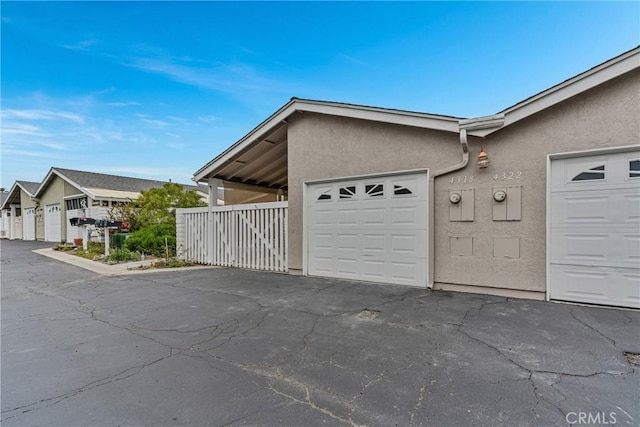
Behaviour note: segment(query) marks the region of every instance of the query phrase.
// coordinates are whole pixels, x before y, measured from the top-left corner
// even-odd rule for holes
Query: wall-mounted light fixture
[[[481,151],[478,156],[477,166],[480,168],[486,168],[489,166],[490,162],[489,158],[487,154],[484,150],[484,146],[481,146]]]

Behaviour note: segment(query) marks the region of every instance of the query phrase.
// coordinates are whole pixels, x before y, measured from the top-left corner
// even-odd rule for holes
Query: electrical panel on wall
[[[492,190],[493,200],[493,221],[517,221],[521,220],[522,214],[522,186],[494,186]]]
[[[460,190],[451,190],[449,193],[449,199],[450,203],[449,210],[449,215],[450,221],[474,221],[474,189],[462,189]]]

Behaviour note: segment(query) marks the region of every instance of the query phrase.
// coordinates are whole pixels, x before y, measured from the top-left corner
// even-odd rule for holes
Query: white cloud
[[[199,115],[198,120],[204,123],[209,123],[214,122],[219,120],[219,117],[212,115],[209,115],[205,116],[200,116]]]
[[[35,109],[27,109],[23,110],[13,109],[2,110],[2,119],[15,118],[29,120],[49,120],[62,119],[78,123],[84,123],[84,117],[78,114],[65,111],[58,111]]]
[[[1,149],[3,156],[22,156],[42,158],[53,159],[60,159],[64,158],[64,156],[51,152],[37,151],[23,150],[5,147],[3,145]]]
[[[71,50],[82,51],[86,51],[90,50],[90,48],[98,43],[98,41],[97,40],[93,40],[89,39],[91,40],[85,40],[70,44],[65,44],[61,45],[63,48]]]
[[[49,137],[50,135],[44,131],[39,127],[27,124],[10,122],[8,123],[6,122],[2,124],[1,132],[3,136],[14,135],[19,135],[39,137]]]
[[[240,93],[248,91],[259,92],[288,92],[287,87],[279,82],[260,75],[250,66],[246,64],[239,64],[221,65],[209,68],[192,66],[179,63],[170,58],[149,58],[139,57],[123,64],[132,68],[163,75],[175,81],[195,86],[203,89],[234,93]]]
[[[136,106],[140,105],[140,103],[133,101],[126,101],[122,102],[110,102],[106,104],[106,105],[114,107],[119,107]]]

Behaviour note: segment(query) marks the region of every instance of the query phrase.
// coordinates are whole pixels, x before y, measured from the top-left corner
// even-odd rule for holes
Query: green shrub
[[[109,261],[122,262],[139,260],[141,255],[137,252],[133,252],[125,248],[122,249],[115,249],[111,251],[109,257],[106,259]]]
[[[89,241],[87,244],[87,250],[85,251],[82,247],[78,247],[74,254],[80,257],[92,260],[96,260],[103,256],[104,256],[104,243]]]
[[[189,267],[195,265],[192,261],[182,260],[175,258],[170,258],[167,260],[158,260],[152,263],[152,268],[168,268]]]
[[[119,249],[124,247],[125,241],[130,235],[131,234],[123,233],[114,233],[112,237],[112,243],[114,248],[118,248]]]
[[[163,223],[161,224],[153,224],[142,228],[131,235],[125,242],[126,247],[131,251],[135,251],[162,257],[166,257],[165,248],[165,238],[168,249],[168,257],[175,256],[176,234],[176,228],[174,223]]]

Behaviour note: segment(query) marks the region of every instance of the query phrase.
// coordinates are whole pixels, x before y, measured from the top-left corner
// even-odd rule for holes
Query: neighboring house
[[[2,237],[12,240],[18,239],[29,240],[35,240],[36,207],[37,205],[34,199],[35,192],[40,183],[24,181],[16,181],[11,188],[8,193],[3,193],[3,200],[0,206],[2,226]]]
[[[80,217],[99,219],[108,218],[110,209],[120,204],[129,202],[138,198],[141,192],[154,188],[161,187],[167,182],[82,171],[53,167],[36,189],[35,195],[38,205],[36,216],[36,239],[53,242],[70,242],[74,239],[82,237],[81,227],[70,225],[70,219]],[[185,190],[197,190],[204,199],[208,201],[207,188],[195,186],[183,185]]]
[[[640,99],[640,48],[636,48],[491,116],[469,119],[355,105],[294,98],[261,124],[194,174],[194,180],[213,187],[241,185],[275,200],[274,195],[288,200],[286,259],[290,273],[518,297],[561,300],[640,308]]]
[[[1,192],[0,195],[0,238],[8,238],[9,222],[9,214],[8,210],[2,209],[2,205],[3,206],[9,194],[8,192]]]

